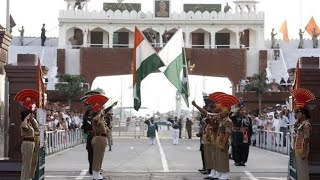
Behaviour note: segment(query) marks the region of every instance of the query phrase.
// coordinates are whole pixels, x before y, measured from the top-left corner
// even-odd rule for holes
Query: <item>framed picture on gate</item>
[[[155,0],[154,3],[154,9],[155,17],[164,18],[166,18],[170,17],[170,0]]]

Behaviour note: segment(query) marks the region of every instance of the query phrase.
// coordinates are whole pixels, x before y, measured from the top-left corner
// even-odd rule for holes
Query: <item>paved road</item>
[[[196,170],[201,167],[201,163],[199,147],[199,139],[182,139],[178,145],[172,145],[172,141],[169,137],[170,131],[159,131],[159,139],[156,145],[149,145],[147,138],[114,138],[113,152],[106,152],[102,168],[104,169],[103,176],[110,180],[159,180],[163,179],[170,180],[197,180],[203,179],[203,175]],[[249,160],[246,167],[238,167],[234,166],[232,161],[230,161],[231,167],[231,179],[234,180],[246,179],[251,180],[285,180],[287,174],[288,156],[251,147],[250,150]],[[66,150],[50,156],[46,157],[46,179],[52,180],[55,179],[63,180],[70,179],[82,179],[87,180],[92,178],[87,172],[88,167],[86,150],[84,144],[74,148]]]

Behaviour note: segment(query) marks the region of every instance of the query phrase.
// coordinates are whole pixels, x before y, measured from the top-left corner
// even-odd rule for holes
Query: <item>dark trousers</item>
[[[89,169],[89,173],[92,174],[92,170],[93,154],[93,148],[91,143],[93,136],[89,135],[87,137],[86,147],[88,154]]]
[[[243,163],[243,164],[247,162],[248,157],[249,153],[249,144],[236,144],[238,145],[233,144],[232,149],[233,155],[232,155],[235,162],[236,163]]]
[[[41,38],[41,46],[46,46],[44,44],[46,40],[46,38]]]
[[[206,170],[204,169],[206,169],[204,157],[204,144],[201,143],[200,145],[200,149],[202,162],[202,169]]]
[[[179,128],[179,138],[183,138],[181,136],[182,128]]]
[[[285,127],[280,127],[280,132],[283,132],[283,146],[286,147],[286,141],[287,129],[289,128]]]

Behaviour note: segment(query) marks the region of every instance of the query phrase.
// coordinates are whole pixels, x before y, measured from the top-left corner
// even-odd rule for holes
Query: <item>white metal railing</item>
[[[70,148],[80,144],[84,143],[84,141],[82,131],[81,129],[76,129],[72,130],[64,130],[50,131],[46,132],[46,154],[51,154],[60,151],[64,149]]]
[[[292,143],[292,138],[290,133],[289,132],[284,135],[286,136],[283,136],[283,132],[275,131],[261,130],[257,130],[253,136],[256,136],[252,139],[255,139],[255,145],[256,147],[268,150],[277,152],[283,154],[289,155],[290,149],[290,147]]]

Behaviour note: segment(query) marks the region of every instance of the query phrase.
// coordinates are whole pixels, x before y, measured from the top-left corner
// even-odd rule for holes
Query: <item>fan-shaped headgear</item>
[[[308,90],[303,88],[298,88],[296,89],[291,91],[290,93],[294,98],[297,108],[304,108],[307,102],[312,101],[310,100],[315,100],[316,98],[314,94]]]
[[[85,99],[84,103],[89,105],[91,106],[93,111],[98,112],[102,109],[103,109],[103,105],[110,99],[105,96],[100,94],[95,94],[97,95],[92,95],[86,99]]]
[[[15,97],[14,96],[14,100],[18,101],[19,103],[27,109],[32,110],[32,105],[35,104],[39,97],[39,92],[35,90],[31,89],[24,89],[17,93]]]
[[[232,106],[238,104],[239,104],[240,100],[235,96],[227,94],[221,94],[217,96],[216,95],[215,100],[216,104],[220,104],[222,106],[226,108],[230,111]]]
[[[211,94],[208,96],[208,100],[209,99],[212,101],[216,102],[216,97],[223,94],[227,94],[223,92],[215,92]]]
[[[93,91],[91,90],[89,91],[84,94],[85,96],[90,95],[88,96],[92,95],[101,94],[101,93],[97,91]]]

